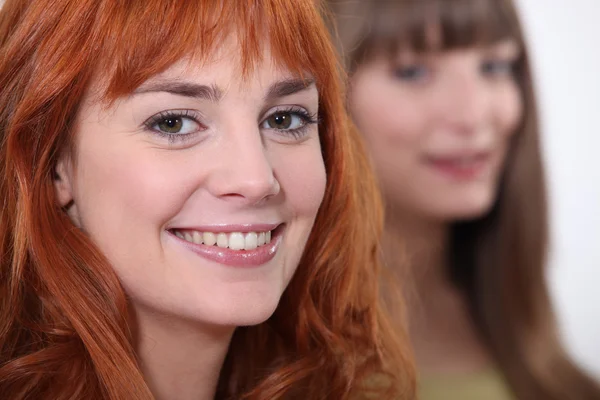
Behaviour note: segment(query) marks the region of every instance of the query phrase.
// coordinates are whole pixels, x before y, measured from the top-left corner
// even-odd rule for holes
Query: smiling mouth
[[[491,154],[483,152],[467,156],[445,157],[429,157],[427,160],[428,165],[444,175],[459,180],[470,180],[481,176],[490,165],[492,160]]]
[[[253,250],[257,248],[271,243],[273,231],[239,232],[224,233],[212,232],[202,232],[195,230],[173,229],[171,231],[174,235],[187,242],[199,245],[214,246],[222,248],[227,248],[233,250]]]
[[[204,258],[227,266],[259,266],[264,265],[274,258],[282,242],[286,224],[281,224],[270,230],[266,227],[256,227],[261,230],[250,231],[216,232],[203,231],[186,228],[174,228],[167,230],[173,237],[191,251]]]

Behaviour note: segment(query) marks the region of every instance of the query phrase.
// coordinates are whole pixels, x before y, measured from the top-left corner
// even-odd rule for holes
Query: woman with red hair
[[[193,1],[139,0],[8,0],[0,13],[0,219],[0,397],[6,399],[286,399],[413,398],[413,370],[405,342],[378,302],[378,242],[382,225],[382,208],[359,139],[347,121],[334,52],[314,1],[260,0]]]

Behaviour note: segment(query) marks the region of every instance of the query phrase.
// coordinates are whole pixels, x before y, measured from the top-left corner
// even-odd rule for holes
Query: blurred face
[[[486,213],[494,202],[510,139],[521,119],[522,105],[518,86],[513,76],[513,65],[520,51],[513,41],[505,41],[489,47],[421,54],[402,50],[394,61],[382,56],[362,65],[353,76],[351,90],[351,107],[356,122],[367,140],[388,203],[397,210],[426,218],[447,221],[474,218]]]
[[[257,324],[270,317],[296,269],[324,194],[326,179],[317,126],[318,94],[314,82],[302,80],[274,64],[266,50],[263,61],[247,81],[241,82],[237,56],[241,52],[233,41],[221,48],[212,62],[197,66],[184,61],[143,83],[135,92],[107,108],[91,92],[82,105],[77,122],[75,154],[65,155],[59,164],[58,197],[63,204],[73,200],[69,212],[74,222],[85,231],[109,259],[138,313],[169,315],[210,324],[229,326]]]

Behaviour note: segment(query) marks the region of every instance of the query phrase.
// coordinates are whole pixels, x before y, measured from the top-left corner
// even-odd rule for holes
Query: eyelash
[[[143,123],[145,128],[155,134],[167,139],[171,144],[192,139],[198,133],[207,128],[199,121],[199,114],[192,110],[170,110],[161,112],[151,117]],[[318,124],[320,120],[317,114],[312,114],[302,107],[294,106],[274,110],[260,122],[260,126],[271,117],[278,114],[290,114],[298,117],[302,120],[303,125],[296,129],[288,129],[266,128],[277,131],[284,135],[288,135],[297,140],[304,136],[309,125]],[[154,128],[154,126],[169,119],[188,119],[199,125],[200,129],[191,133],[169,133]]]
[[[422,81],[428,78],[430,73],[429,69],[425,64],[421,63],[414,63],[401,66],[395,67],[393,71],[394,76],[398,79],[409,82],[415,82]]]
[[[483,74],[489,77],[510,76],[515,74],[516,61],[511,59],[509,60],[497,57],[488,57],[482,61],[479,67],[479,71]],[[398,66],[393,68],[393,75],[398,79],[411,83],[422,82],[429,78],[431,74],[431,69],[424,63],[415,62],[413,63]]]
[[[191,110],[170,110],[161,112],[151,117],[144,122],[146,129],[156,134],[169,140],[169,143],[174,143],[190,139],[197,133],[206,129],[206,128],[203,124],[199,122],[199,114]],[[178,133],[169,133],[153,128],[155,125],[169,119],[188,119],[199,125],[200,129],[196,132],[184,134]]]
[[[515,73],[516,61],[499,58],[493,58],[493,57],[483,61],[480,68],[482,73],[486,75],[499,76],[511,76]]]
[[[278,114],[288,114],[297,116],[302,120],[303,124],[302,126],[296,129],[287,129],[265,128],[268,129],[277,131],[282,134],[291,136],[297,140],[305,136],[307,130],[310,125],[317,124],[320,122],[318,115],[309,113],[306,109],[298,106],[280,108],[272,112],[261,121],[260,124],[261,125],[270,118]]]

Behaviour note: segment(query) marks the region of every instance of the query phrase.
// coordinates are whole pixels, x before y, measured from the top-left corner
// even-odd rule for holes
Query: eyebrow
[[[517,41],[511,39],[507,39],[499,42],[491,46],[491,49],[497,51],[501,51],[512,54],[514,53],[515,55],[520,56],[523,50],[521,46]]]
[[[186,97],[208,100],[212,102],[217,102],[223,97],[223,93],[216,85],[204,85],[188,82],[176,80],[162,80],[145,84],[144,84],[133,92],[135,94],[158,92],[164,92]]]
[[[278,98],[288,96],[308,89],[314,85],[315,83],[314,79],[310,78],[304,79],[293,78],[274,83],[269,89],[265,97],[265,101],[268,102],[272,101]]]
[[[205,85],[177,80],[159,80],[161,81],[151,82],[144,84],[135,90],[133,94],[140,94],[158,92],[165,92],[180,96],[206,100],[213,102],[219,102],[223,95],[223,91],[215,85]],[[271,102],[278,98],[288,96],[310,88],[315,84],[314,79],[310,78],[304,79],[292,78],[277,82],[270,86],[264,99],[267,102]]]

